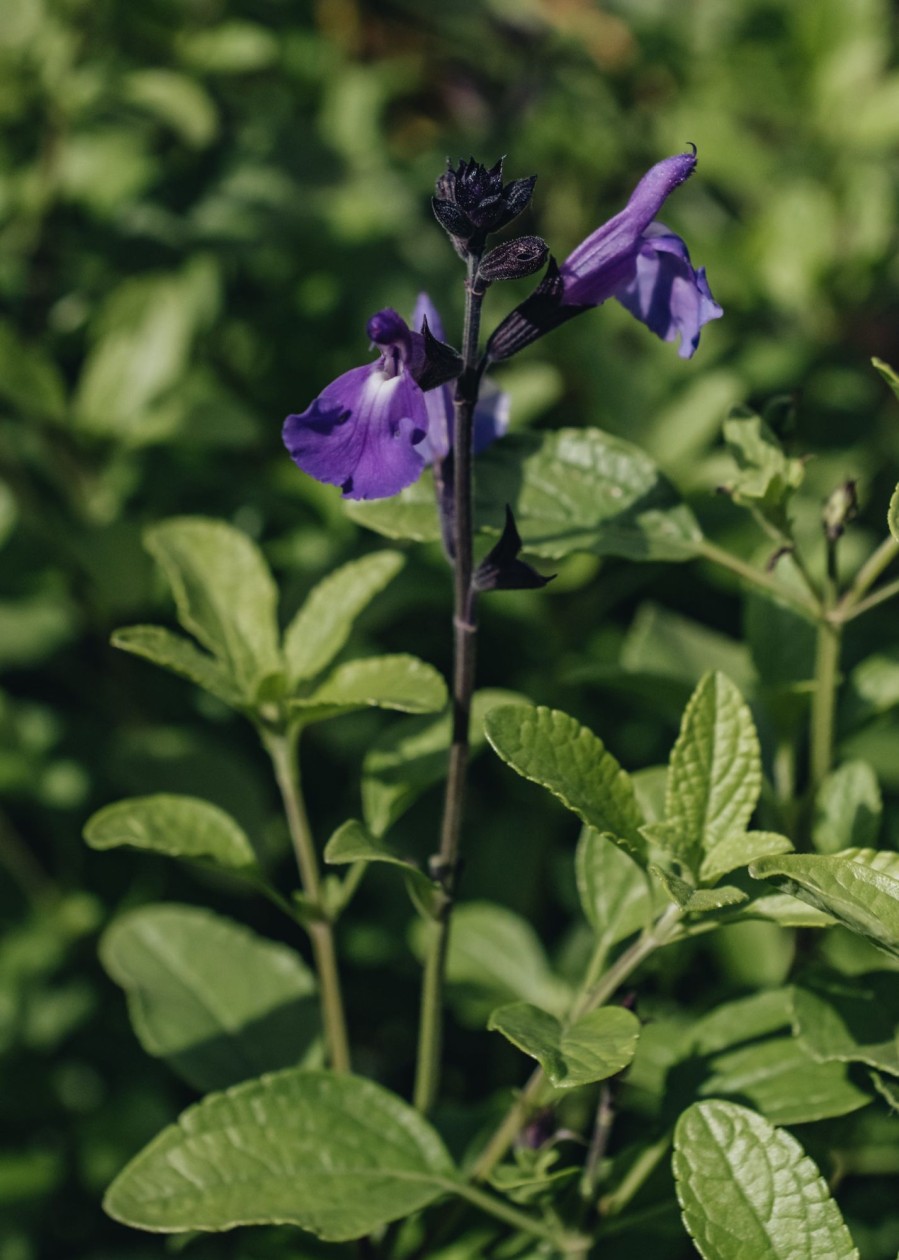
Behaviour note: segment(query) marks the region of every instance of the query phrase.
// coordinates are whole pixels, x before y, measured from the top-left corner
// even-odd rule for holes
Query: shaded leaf
[[[822,783],[816,795],[812,836],[815,847],[820,853],[835,853],[852,846],[859,847],[871,846],[876,840],[882,811],[882,799],[876,774],[867,762],[849,760],[830,773]]]
[[[703,1081],[698,1092],[701,1097],[732,1097],[749,1103],[774,1123],[797,1124],[848,1114],[868,1104],[871,1098],[851,1082],[843,1065],[835,1062],[818,1062],[808,1055],[792,1036],[770,1038],[731,1049],[711,1057],[709,1074]]]
[[[866,849],[849,849],[837,855],[790,855],[762,858],[749,868],[753,878],[768,880],[797,898],[828,914],[851,930],[865,937],[891,954],[899,956],[899,854],[881,853]]]
[[[316,980],[298,955],[284,946],[262,939],[238,924],[199,908],[174,903],[147,906],[121,916],[106,932],[101,943],[101,960],[109,975],[127,991],[130,1016],[140,1043],[148,1053],[165,1059],[176,1072],[198,1089],[219,1088],[275,1068],[299,1062],[311,1052],[319,1032],[318,1003],[312,999]]]
[[[542,434],[510,434],[479,457],[475,507],[477,528],[498,534],[502,532],[504,504],[511,506],[527,553],[556,559],[579,550],[640,560],[688,560],[702,534],[692,513],[646,453],[622,439],[592,428],[559,430]],[[354,519],[388,536],[434,541],[440,537],[434,504],[433,487],[423,478],[393,499],[353,504],[349,510]]]
[[[427,916],[432,916],[437,899],[442,897],[440,888],[415,864],[392,853],[382,841],[371,834],[365,826],[356,820],[349,820],[334,832],[325,847],[323,854],[325,862],[334,865],[350,864],[357,862],[374,862],[385,863],[399,868],[405,877],[413,902]]]
[[[240,708],[246,704],[246,696],[235,684],[225,667],[215,658],[196,648],[193,642],[165,628],[156,626],[132,626],[116,630],[111,637],[112,645],[149,661],[195,683],[231,707]]]
[[[653,906],[652,889],[646,874],[613,838],[587,827],[581,831],[575,858],[577,888],[584,913],[597,935],[597,944],[607,950],[619,941],[648,925],[651,919]]]
[[[381,551],[351,562],[339,568],[314,587],[284,633],[283,647],[289,680],[294,682],[313,678],[328,666],[347,641],[356,617],[402,568],[405,559],[399,552]]]
[[[103,850],[124,845],[177,857],[209,859],[224,867],[237,869],[255,866],[255,854],[246,834],[233,818],[215,805],[192,796],[161,795],[133,798],[106,806],[91,817],[84,827],[84,838],[91,847]]]
[[[277,622],[277,590],[264,558],[248,536],[223,521],[194,517],[178,517],[163,522],[146,531],[145,545],[162,569],[173,591],[180,623],[223,663],[239,686],[251,698],[264,678],[282,671]]]
[[[805,1050],[819,1061],[861,1062],[899,1077],[899,985],[895,972],[874,972],[848,978],[838,973],[808,976],[793,990],[793,1010],[797,1034]]]
[[[642,821],[630,778],[597,737],[573,718],[557,710],[519,705],[510,705],[494,709],[488,714],[485,725],[487,739],[502,759],[525,778],[546,788],[588,825],[597,831],[610,834],[638,859],[646,859],[646,843],[639,831]]]
[[[633,1013],[621,1007],[603,1007],[591,1012],[566,1029],[552,1016],[532,1005],[522,1002],[499,1008],[490,1017],[488,1028],[499,1032],[525,1053],[539,1062],[554,1086],[561,1089],[575,1088],[605,1079],[623,1070],[633,1059],[640,1031],[640,1022]]]
[[[804,480],[804,464],[802,460],[787,457],[774,433],[761,417],[737,410],[724,424],[724,435],[729,451],[737,465],[737,471],[728,487],[735,502],[755,508],[777,528],[786,531],[788,527],[787,507],[792,494]]]
[[[858,1260],[858,1254],[839,1211],[821,1175],[795,1138],[746,1108],[726,1101],[715,1100],[694,1104],[680,1116],[675,1132],[674,1173],[685,1225],[704,1260],[745,1260],[750,1256],[782,1260]]]
[[[409,1215],[454,1188],[455,1168],[438,1135],[416,1112],[395,1095],[363,1078],[290,1068],[209,1096],[182,1114],[178,1122],[165,1130],[120,1173],[107,1193],[104,1206],[115,1220],[153,1232],[220,1231],[251,1224],[294,1224],[332,1242],[361,1237],[389,1221]]]

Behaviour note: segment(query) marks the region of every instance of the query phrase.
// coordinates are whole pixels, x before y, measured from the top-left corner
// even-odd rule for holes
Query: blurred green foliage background
[[[210,903],[276,936],[282,928],[227,886],[132,855],[88,852],[79,831],[91,809],[134,792],[187,791],[223,804],[288,872],[286,842],[262,757],[248,732],[210,701],[107,646],[115,625],[172,616],[141,542],[142,527],[176,512],[224,516],[261,541],[283,584],[287,615],[314,579],[378,541],[344,517],[337,491],[314,485],[288,462],[279,425],[338,373],[367,360],[366,317],[387,304],[407,312],[424,286],[443,310],[451,340],[463,305],[458,262],[431,216],[427,198],[447,156],[506,157],[508,176],[540,175],[524,230],[541,232],[559,258],[619,207],[649,164],[696,142],[700,170],[666,207],[665,220],[688,240],[727,316],[704,331],[698,355],[687,365],[616,306],[588,315],[530,349],[502,373],[517,425],[595,424],[643,444],[688,496],[710,536],[748,554],[762,541],[716,488],[728,475],[718,431],[731,404],[794,396],[793,451],[809,454],[808,538],[822,497],[845,477],[858,477],[863,513],[850,545],[860,554],[880,536],[899,461],[899,413],[869,357],[899,363],[899,73],[894,9],[884,0],[472,0],[428,7],[410,0],[89,0],[0,0],[0,908],[0,1260],[163,1256],[167,1243],[131,1234],[102,1217],[98,1199],[111,1174],[192,1096],[136,1046],[120,995],[95,962],[97,936],[119,908],[162,898]],[[665,758],[683,701],[709,655],[662,661],[674,622],[653,623],[659,607],[710,627],[737,680],[753,667],[739,645],[742,611],[733,587],[700,566],[672,569],[575,557],[546,592],[501,594],[485,604],[481,680],[575,712],[633,769]],[[474,784],[465,895],[492,898],[525,913],[556,946],[570,904],[571,824],[484,758]],[[401,892],[374,873],[344,934],[363,1069],[406,1089],[416,977]],[[363,622],[363,634],[384,650],[409,650],[448,666],[450,583],[436,550],[410,547],[409,568]],[[357,770],[366,747],[388,719],[379,714],[329,724],[309,740],[307,781],[319,836],[358,811]],[[759,938],[752,955],[724,942],[702,965],[707,1006],[724,985],[779,983],[786,963],[774,937]],[[468,1065],[489,1089],[521,1068],[511,1051],[461,1027],[451,1034],[452,1091],[465,1098]],[[273,1232],[199,1241],[197,1257],[318,1255],[310,1243]],[[867,1258],[896,1252],[896,1214],[872,1209],[865,1183],[846,1211]],[[888,789],[899,790],[899,726],[880,702],[875,726],[858,735]],[[402,839],[419,857],[428,854],[440,797],[435,792],[410,813]],[[849,639],[850,658],[892,643],[889,608]],[[488,326],[529,291],[527,281],[489,295]],[[657,1255],[682,1255],[687,1245],[676,1231]]]

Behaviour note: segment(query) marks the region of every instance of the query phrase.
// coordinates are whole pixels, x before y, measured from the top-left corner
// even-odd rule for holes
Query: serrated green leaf
[[[639,860],[645,861],[648,846],[639,831],[642,821],[630,778],[597,737],[573,718],[557,710],[519,705],[510,705],[494,709],[488,714],[485,724],[487,739],[500,757],[525,778],[546,788],[595,831],[611,835]]]
[[[248,536],[223,521],[194,517],[178,517],[153,526],[145,535],[145,545],[162,569],[173,591],[180,623],[225,666],[241,690],[251,698],[262,680],[283,670],[277,623],[277,590],[264,558]]]
[[[821,1063],[809,1056],[792,1036],[769,1038],[714,1055],[710,1061],[710,1073],[703,1081],[698,1091],[701,1097],[730,1097],[747,1100],[773,1123],[798,1124],[848,1114],[868,1104],[870,1097],[850,1082],[845,1066],[835,1062]]]
[[[189,640],[161,626],[131,626],[114,631],[110,640],[113,646],[150,661],[155,664],[193,682],[231,707],[242,708],[247,704],[247,696],[235,683],[224,666],[215,658],[200,650]]]
[[[383,835],[430,786],[446,778],[447,756],[451,738],[452,717],[449,713],[436,717],[413,718],[389,727],[370,745],[364,760],[361,788],[365,820],[373,835]],[[516,699],[515,693],[498,689],[486,689],[475,694],[472,701],[470,732],[470,755],[475,756],[484,745],[484,718],[490,708]]]
[[[876,773],[866,761],[848,761],[830,773],[822,783],[816,795],[812,835],[815,847],[819,853],[832,854],[850,847],[869,847],[877,840],[882,810],[882,800]]]
[[[719,886],[711,889],[698,889],[692,893],[684,908],[686,912],[696,914],[710,913],[722,909],[739,905],[748,900],[748,895],[741,889],[731,886]]]
[[[187,796],[162,794],[152,796],[133,798],[106,806],[91,817],[84,827],[84,838],[92,848],[103,850],[123,845],[153,851],[175,857],[210,860],[225,868],[238,869],[252,867],[256,864],[254,851],[244,831],[232,817],[210,802]]]
[[[415,905],[427,916],[432,915],[438,898],[442,898],[440,887],[412,862],[394,854],[358,820],[349,820],[334,832],[325,847],[323,854],[325,862],[334,865],[351,864],[357,862],[374,862],[385,863],[399,868],[403,874]]]
[[[289,705],[307,723],[362,707],[377,707],[418,714],[438,711],[445,707],[448,697],[444,680],[434,667],[411,655],[398,654],[350,661],[339,666],[318,685],[310,689],[305,695],[292,697]]]
[[[768,880],[797,898],[828,914],[849,929],[863,936],[894,956],[899,956],[899,855],[862,849],[851,849],[836,855],[789,855],[759,859],[749,869],[753,878]]]
[[[561,1089],[575,1088],[605,1079],[623,1070],[633,1059],[640,1031],[640,1022],[633,1013],[621,1007],[603,1007],[591,1012],[567,1029],[551,1015],[528,1003],[520,1002],[501,1007],[490,1015],[488,1028],[499,1032],[520,1049],[541,1064],[554,1087]]]
[[[700,868],[701,857],[728,836],[744,830],[755,807],[761,787],[761,765],[759,745],[751,713],[733,683],[721,673],[706,674],[689,701],[671,757],[666,792],[666,823],[674,829],[671,851],[695,872]]]
[[[645,452],[627,442],[594,428],[561,430],[540,434],[511,433],[478,458],[474,515],[479,529],[495,533],[502,531],[504,504],[512,506],[526,552],[555,559],[579,550],[643,560],[684,560],[692,557],[702,534],[692,513]],[[389,536],[435,542],[439,537],[432,484],[424,478],[392,499],[351,504],[348,511],[355,520]]]
[[[674,1173],[685,1226],[704,1260],[746,1260],[750,1257],[784,1260],[858,1260],[858,1252],[822,1177],[795,1138],[746,1108],[727,1101],[713,1100],[693,1105],[682,1114],[675,1129]]]
[[[892,1113],[899,1114],[899,1081],[883,1075],[876,1071],[870,1071],[869,1076],[876,1091],[884,1101]]]
[[[523,1000],[552,1013],[562,1015],[571,1001],[571,987],[553,973],[539,938],[526,920],[502,906],[487,902],[463,902],[454,912],[447,962],[447,977],[450,984],[464,990],[463,996],[475,999],[469,1006],[485,1018],[500,1003]]]
[[[799,1042],[811,1056],[820,1061],[860,1062],[899,1077],[899,979],[895,972],[880,972],[848,977],[838,973],[809,976],[793,989],[793,1013]]]
[[[787,837],[774,832],[760,831],[750,831],[725,836],[714,844],[703,857],[699,872],[701,881],[705,883],[714,883],[722,876],[749,864],[761,857],[780,854],[792,851],[793,845]]]
[[[648,925],[652,915],[653,903],[651,886],[645,873],[613,838],[585,826],[579,838],[575,859],[577,888],[584,913],[597,935],[597,948],[609,949],[619,941]]]
[[[813,928],[822,929],[836,926],[836,919],[807,903],[787,894],[770,894],[761,896],[751,897],[750,901],[740,912],[740,918],[765,920],[787,928]]]
[[[453,1188],[456,1169],[437,1134],[418,1113],[396,1096],[372,1082],[354,1076],[290,1069],[211,1095],[182,1114],[178,1122],[165,1130],[119,1174],[107,1193],[104,1205],[110,1216],[131,1226],[156,1232],[219,1231],[252,1224],[293,1224],[332,1242],[362,1237],[387,1222],[410,1215]]]
[[[399,552],[381,551],[351,562],[334,571],[313,589],[284,632],[283,649],[290,683],[314,678],[328,666],[347,641],[356,617],[402,568],[405,559]]]
[[[101,960],[109,975],[126,990],[132,1023],[143,1048],[153,1056],[164,1058],[177,1073],[198,1089],[220,1088],[264,1071],[299,1062],[313,1050],[320,1029],[314,977],[296,953],[281,945],[262,939],[236,923],[199,908],[174,903],[147,906],[123,915],[106,932],[101,943]]]

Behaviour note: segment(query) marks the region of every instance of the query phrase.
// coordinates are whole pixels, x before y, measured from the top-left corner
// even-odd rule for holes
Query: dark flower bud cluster
[[[448,160],[446,171],[436,180],[436,196],[431,200],[435,215],[450,237],[457,253],[463,258],[482,254],[487,235],[500,230],[525,210],[530,201],[536,181],[536,175],[503,183],[501,158],[490,170],[471,158],[460,162],[454,171]]]

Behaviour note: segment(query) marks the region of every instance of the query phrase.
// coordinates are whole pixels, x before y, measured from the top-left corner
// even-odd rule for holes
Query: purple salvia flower
[[[660,337],[671,342],[680,334],[679,355],[688,359],[696,350],[702,325],[724,313],[711,296],[704,269],[694,270],[684,241],[654,219],[670,193],[690,176],[697,165],[695,153],[672,156],[656,164],[640,181],[623,210],[587,237],[558,268],[552,263],[538,289],[506,318],[491,338],[487,351],[494,361],[507,358],[563,322],[613,296]]]
[[[426,463],[422,449],[429,423],[426,397],[413,376],[425,363],[424,337],[410,329],[395,311],[388,309],[377,313],[368,323],[368,335],[381,352],[377,362],[348,371],[329,384],[303,413],[288,415],[283,427],[283,439],[292,458],[302,470],[320,481],[340,486],[345,498],[366,499],[392,496],[417,479]]]
[[[417,302],[411,329],[396,312],[387,308],[373,316],[366,327],[371,340],[381,353],[374,363],[348,371],[329,384],[304,412],[288,416],[283,427],[283,440],[296,465],[317,480],[340,486],[345,498],[366,499],[389,497],[416,481],[426,465],[445,458],[452,444],[453,396],[449,384],[428,385],[435,375],[445,382],[448,372],[458,371],[447,359],[455,354],[442,344],[443,332],[440,316],[425,293]],[[508,396],[487,389],[475,412],[475,450],[480,450],[504,432],[508,423]]]

